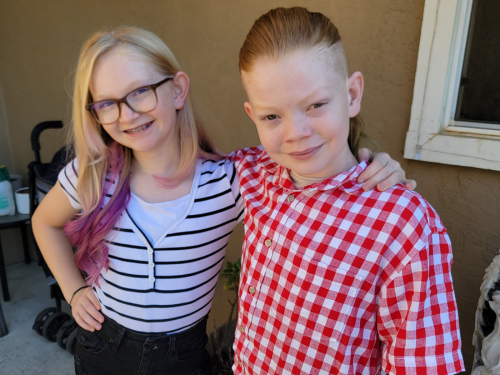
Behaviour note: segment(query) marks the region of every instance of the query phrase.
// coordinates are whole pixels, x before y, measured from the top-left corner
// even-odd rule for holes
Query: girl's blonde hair
[[[132,150],[113,141],[103,128],[84,107],[93,101],[89,88],[93,70],[97,60],[106,53],[118,47],[125,47],[144,58],[161,73],[168,75],[174,75],[180,70],[179,65],[171,51],[159,37],[148,31],[140,28],[123,26],[111,31],[96,32],[86,41],[80,53],[76,73],[73,100],[73,114],[72,118],[73,128],[70,138],[79,165],[77,191],[83,211],[77,218],[66,225],[65,230],[74,246],[79,248],[75,256],[79,267],[87,273],[89,283],[96,281],[100,270],[107,265],[107,248],[104,242],[104,237],[113,227],[129,199],[129,178],[132,161]],[[168,180],[173,186],[187,176],[194,167],[197,158],[220,159],[198,118],[195,115],[190,98],[187,95],[183,108],[177,111],[176,132],[179,138],[180,152],[180,161],[176,174]],[[106,183],[106,175],[114,172],[117,183],[116,189],[106,206],[102,209],[103,200],[109,188]],[[164,182],[168,179],[157,179]]]
[[[298,51],[320,48],[337,47],[341,50],[334,52],[342,54],[341,59],[335,59],[338,69],[347,76],[347,66],[338,29],[327,17],[320,13],[310,12],[306,9],[301,7],[276,8],[263,15],[256,21],[247,35],[239,54],[239,71],[250,72],[259,58],[279,59],[281,56]],[[351,151],[356,157],[361,141],[364,136],[362,132],[363,126],[362,118],[358,115],[350,119],[350,127],[348,142]]]

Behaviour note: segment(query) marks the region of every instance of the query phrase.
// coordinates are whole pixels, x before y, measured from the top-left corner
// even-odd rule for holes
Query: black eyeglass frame
[[[124,96],[120,99],[108,99],[96,101],[89,104],[84,107],[90,112],[97,122],[103,125],[109,125],[115,122],[120,118],[121,114],[121,103],[125,104],[133,111],[137,113],[142,114],[147,113],[153,111],[157,107],[158,103],[158,99],[156,89],[163,84],[173,79],[176,75],[172,75],[167,77],[158,83],[139,87],[131,91]],[[147,88],[152,90],[154,94],[156,99],[156,103],[155,107],[150,110],[146,112],[137,111],[131,107],[127,100],[128,95],[134,92],[143,88]],[[105,124],[101,122],[98,118],[98,116],[93,107],[96,103],[97,104],[103,102],[113,102],[117,105],[118,109],[118,119],[113,122]]]

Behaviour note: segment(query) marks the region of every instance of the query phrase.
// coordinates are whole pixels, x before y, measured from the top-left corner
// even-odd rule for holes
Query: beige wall
[[[479,287],[485,269],[499,249],[500,187],[498,172],[403,160],[405,134],[408,128],[424,0],[381,0],[377,1],[355,0],[264,1],[222,0],[105,1],[72,2],[60,0],[40,2],[20,0],[0,4],[0,81],[3,85],[6,116],[15,172],[24,172],[27,165],[33,158],[29,143],[29,133],[35,124],[43,120],[61,119],[67,124],[69,119],[71,75],[80,45],[91,32],[100,28],[128,24],[146,27],[159,35],[173,50],[184,69],[191,76],[193,93],[204,103],[206,117],[215,118],[211,125],[211,131],[219,147],[225,151],[258,143],[258,137],[242,106],[245,96],[240,84],[237,68],[237,54],[244,37],[256,18],[269,9],[278,6],[302,5],[331,17],[340,29],[344,39],[351,70],[362,70],[366,79],[366,89],[362,112],[369,135],[379,142],[380,147],[402,163],[408,175],[418,180],[418,189],[438,211],[449,231],[454,247],[455,260],[453,270],[461,324],[464,354],[469,371],[473,354],[471,343]],[[49,131],[42,137],[43,157],[47,160],[64,142],[64,132]],[[220,284],[214,303],[212,316],[220,323],[225,319],[229,306]],[[231,241],[227,259],[233,261],[238,257],[242,232],[241,227]],[[0,122],[0,137],[6,137],[5,132]]]
[[[0,80],[0,165],[5,165],[9,171],[13,171],[12,155],[10,142],[9,131],[7,124],[7,120],[3,96],[3,89]]]

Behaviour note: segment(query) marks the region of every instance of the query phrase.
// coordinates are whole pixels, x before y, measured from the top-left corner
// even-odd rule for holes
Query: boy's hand
[[[358,177],[358,183],[363,183],[363,190],[367,191],[372,189],[376,186],[379,191],[383,191],[401,182],[410,190],[415,190],[417,183],[413,180],[407,180],[405,177],[405,171],[401,168],[400,163],[394,160],[386,153],[372,153],[368,148],[363,148],[358,151],[358,160],[371,161],[371,163],[362,174]]]
[[[75,320],[79,326],[88,331],[94,332],[96,330],[100,330],[102,326],[100,323],[104,322],[104,316],[97,310],[101,310],[101,306],[99,301],[90,287],[77,292],[73,299],[71,306],[72,314]]]

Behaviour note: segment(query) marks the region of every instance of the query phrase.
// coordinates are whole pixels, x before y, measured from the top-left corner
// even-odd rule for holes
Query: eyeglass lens
[[[154,90],[147,88],[140,88],[127,95],[126,100],[130,108],[137,113],[144,113],[154,110],[157,104],[157,99]],[[104,101],[93,104],[92,111],[101,124],[111,124],[117,121],[120,115],[120,110],[118,104],[112,101]]]

